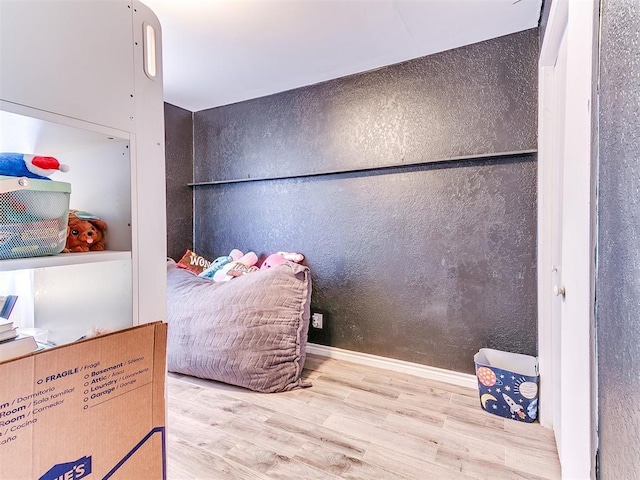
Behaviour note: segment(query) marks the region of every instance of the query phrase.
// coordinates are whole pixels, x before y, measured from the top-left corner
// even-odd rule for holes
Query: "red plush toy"
[[[74,210],[70,210],[67,231],[67,238],[64,252],[77,252],[100,251],[105,250],[105,238],[107,227],[105,222],[96,216],[85,212],[81,212]]]

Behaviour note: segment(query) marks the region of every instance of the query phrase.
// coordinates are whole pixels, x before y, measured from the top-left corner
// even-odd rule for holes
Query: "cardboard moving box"
[[[153,323],[42,351],[0,364],[0,478],[10,480],[74,480],[83,478],[116,479],[166,479],[165,423],[166,323]]]

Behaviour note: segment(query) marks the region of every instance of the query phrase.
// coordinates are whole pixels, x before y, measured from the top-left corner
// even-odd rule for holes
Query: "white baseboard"
[[[380,368],[416,376],[437,381],[470,388],[477,389],[477,380],[474,375],[466,374],[449,370],[389,358],[332,347],[310,343],[307,343],[306,351],[311,354],[341,360],[348,361],[372,367]]]

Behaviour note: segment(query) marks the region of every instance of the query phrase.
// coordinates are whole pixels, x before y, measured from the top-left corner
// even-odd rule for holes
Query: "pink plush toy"
[[[271,268],[284,263],[288,261],[292,261],[298,263],[302,262],[304,260],[304,256],[301,254],[293,252],[277,252],[277,253],[269,255],[264,261],[259,269],[264,269]]]
[[[229,256],[234,260],[232,261],[237,261],[244,256],[244,253],[238,249],[233,249],[229,254]]]
[[[243,255],[239,250],[234,249],[231,253],[230,256],[237,259],[226,264],[214,273],[213,278],[213,282],[223,282],[228,281],[238,276],[258,270],[258,268],[254,266],[257,263],[258,259],[257,255],[253,252],[249,252]]]

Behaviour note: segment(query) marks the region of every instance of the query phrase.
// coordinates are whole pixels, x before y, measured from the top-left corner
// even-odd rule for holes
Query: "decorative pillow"
[[[291,262],[236,278],[229,282],[215,283],[208,279],[195,276],[175,266],[175,262],[167,262],[168,341],[167,353],[169,371],[215,380],[244,387],[261,392],[279,392],[307,385],[300,379],[305,359],[310,312],[311,282],[308,268]]]
[[[180,260],[175,265],[180,268],[186,269],[196,275],[199,275],[200,273],[211,265],[211,262],[194,252],[188,249]]]

